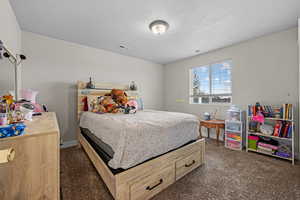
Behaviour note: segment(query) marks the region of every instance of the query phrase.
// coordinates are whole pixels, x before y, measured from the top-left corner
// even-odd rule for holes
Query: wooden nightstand
[[[3,155],[1,157],[9,156],[8,162],[2,161],[0,164],[0,200],[11,200],[15,199],[30,200],[37,200],[44,199],[59,200],[59,130],[55,113],[44,113],[40,116],[33,117],[33,121],[25,123],[27,127],[24,135],[20,136],[4,138],[0,139],[0,151]],[[9,150],[9,154],[5,155],[6,150]]]
[[[219,142],[220,129],[225,129],[225,121],[223,120],[219,120],[215,119],[217,120],[200,120],[200,125],[199,129],[201,139],[202,138],[202,134],[201,130],[202,126],[206,127],[207,128],[208,138],[210,137],[210,128],[215,128],[216,130],[217,140],[218,144]]]

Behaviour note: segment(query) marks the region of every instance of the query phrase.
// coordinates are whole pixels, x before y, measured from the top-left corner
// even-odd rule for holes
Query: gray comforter
[[[99,114],[88,112],[82,113],[80,120],[80,127],[89,129],[93,133],[101,140],[112,148],[114,152],[114,157],[108,162],[109,166],[115,169],[120,168],[127,169],[140,163],[146,160],[162,154],[179,147],[189,142],[198,138],[199,132],[199,121],[196,116],[189,114],[150,110],[146,110],[142,111],[138,111],[136,114]]]

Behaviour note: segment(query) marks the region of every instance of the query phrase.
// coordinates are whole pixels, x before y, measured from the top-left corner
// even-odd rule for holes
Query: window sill
[[[206,104],[202,103],[189,103],[190,105],[194,105],[209,106],[225,106],[223,107],[227,106],[231,106],[233,104],[231,103],[210,103]]]

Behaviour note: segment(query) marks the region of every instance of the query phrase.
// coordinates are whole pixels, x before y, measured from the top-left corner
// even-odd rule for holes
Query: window
[[[232,85],[231,78],[232,60],[227,60],[222,62],[204,66],[196,67],[190,69],[191,90],[190,93],[190,103],[201,104],[227,103],[231,103],[232,97]]]

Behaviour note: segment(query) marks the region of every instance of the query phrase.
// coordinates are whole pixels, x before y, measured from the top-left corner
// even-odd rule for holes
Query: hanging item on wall
[[[92,83],[92,78],[90,77],[89,81],[86,86],[86,88],[91,89],[95,89],[95,86],[93,82]]]
[[[130,90],[134,91],[138,90],[137,83],[136,85],[135,81],[131,81],[130,86],[129,85]]]

